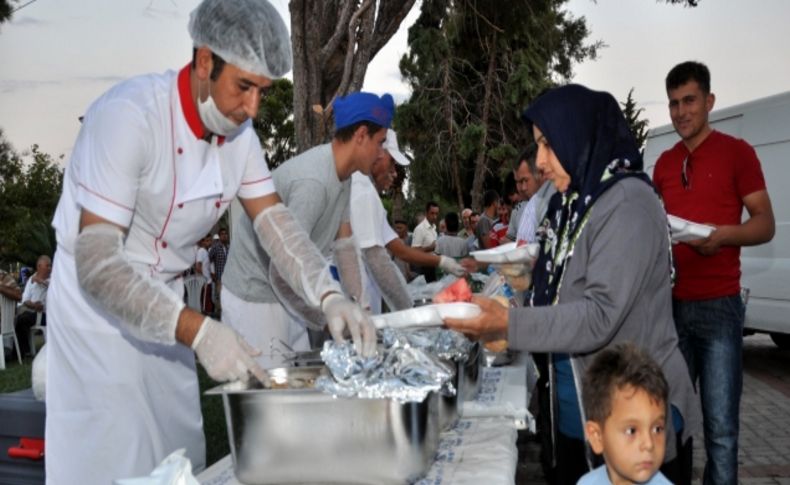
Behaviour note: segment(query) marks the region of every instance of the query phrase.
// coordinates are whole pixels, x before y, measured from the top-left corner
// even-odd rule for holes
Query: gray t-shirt
[[[293,216],[302,226],[323,255],[329,257],[332,244],[341,224],[349,221],[349,200],[352,180],[339,181],[330,144],[324,144],[313,148],[285,162],[272,173],[277,192]],[[242,213],[233,226],[232,243],[223,278],[223,286],[236,296],[246,301],[261,303],[272,303],[277,302],[268,277],[270,259],[258,242],[252,223],[246,213]]]
[[[489,217],[484,211],[480,216],[480,217],[476,226],[475,231],[475,235],[479,244],[479,249],[485,249],[483,242],[483,237],[487,237],[497,220]]]
[[[457,236],[449,235],[443,235],[438,238],[436,245],[435,253],[439,255],[444,255],[453,258],[462,258],[468,256],[469,251],[466,239]]]

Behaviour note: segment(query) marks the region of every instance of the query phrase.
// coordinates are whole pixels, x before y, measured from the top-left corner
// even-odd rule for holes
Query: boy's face
[[[586,426],[587,438],[596,454],[603,453],[612,485],[640,483],[647,481],[658,471],[664,459],[666,439],[665,433],[666,415],[665,403],[657,402],[644,391],[629,386],[614,391],[612,399],[612,412],[602,425],[592,421],[587,421]]]

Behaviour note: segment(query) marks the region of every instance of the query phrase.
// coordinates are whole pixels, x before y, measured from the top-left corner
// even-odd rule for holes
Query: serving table
[[[474,400],[462,402],[460,411],[461,417],[454,427],[441,433],[438,448],[432,464],[425,476],[416,483],[422,485],[475,484],[484,483],[492,485],[514,483],[518,454],[516,446],[517,430],[524,429],[535,430],[535,422],[528,410],[529,395],[535,383],[534,365],[528,353],[520,353],[508,366],[483,368],[481,391]],[[196,476],[201,485],[241,485],[234,476],[232,457],[227,455]]]

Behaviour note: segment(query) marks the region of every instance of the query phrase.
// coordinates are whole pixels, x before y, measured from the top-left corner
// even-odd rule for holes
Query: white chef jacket
[[[352,231],[361,250],[379,246],[384,247],[398,236],[389,224],[387,217],[387,213],[373,184],[369,177],[360,172],[353,172],[352,177],[352,183],[350,205],[350,211]],[[367,281],[366,292],[368,296],[372,314],[381,314],[381,291],[378,287],[367,266]]]
[[[178,74],[172,71],[133,78],[112,88],[90,106],[65,172],[63,191],[53,221],[58,244],[49,292],[46,433],[46,475],[48,484],[107,484],[118,478],[146,475],[170,453],[183,446],[197,471],[205,465],[205,449],[193,350],[181,344],[167,345],[141,341],[130,335],[122,322],[84,295],[77,280],[73,252],[82,208],[128,229],[123,253],[135,268],[167,283],[174,292],[184,293],[180,274],[193,263],[194,243],[208,232],[235,197],[254,198],[275,192],[258,140],[249,122],[232,138],[206,143],[189,88],[189,65]]]

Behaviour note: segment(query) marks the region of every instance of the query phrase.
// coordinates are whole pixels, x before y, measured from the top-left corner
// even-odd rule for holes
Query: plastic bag
[[[149,476],[143,477],[114,480],[114,485],[201,485],[192,473],[192,466],[190,460],[184,456],[185,450],[183,448],[173,452],[161,462],[161,464],[155,468]]]

